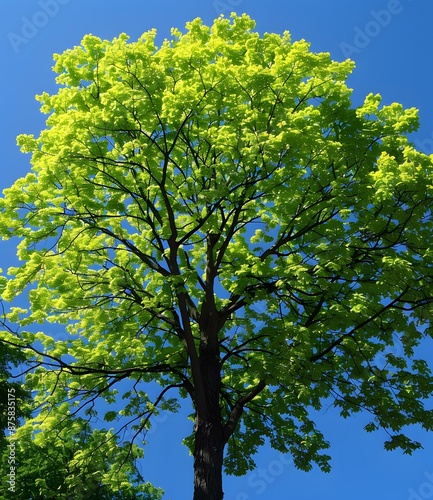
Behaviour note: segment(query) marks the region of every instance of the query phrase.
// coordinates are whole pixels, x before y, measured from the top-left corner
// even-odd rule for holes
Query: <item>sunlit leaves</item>
[[[328,53],[313,54],[306,41],[292,42],[289,33],[258,35],[249,16],[233,16],[232,20],[221,17],[210,28],[197,18],[156,47],[154,30],[132,43],[124,33],[110,42],[88,34],[79,46],[55,56],[59,92],[37,96],[48,125],[38,138],[27,134],[17,138],[23,152],[32,153],[32,172],[5,191],[0,203],[0,230],[3,237],[19,236],[19,265],[8,270],[0,285],[3,300],[12,302],[25,293],[30,307],[11,307],[7,319],[21,327],[39,323],[62,329],[63,336],[19,331],[4,336],[22,346],[27,342],[36,345],[35,368],[26,381],[37,393],[34,400],[55,415],[68,397],[72,408],[90,418],[95,395],[122,409],[105,411],[106,422],[125,422],[138,434],[149,429],[151,416],[161,410],[178,411],[177,400],[165,396],[168,390],[190,395],[197,409],[191,362],[214,340],[222,379],[218,402],[223,424],[228,421],[235,405],[258,387],[262,390],[246,403],[235,432],[227,442],[226,466],[230,473],[241,474],[254,467],[252,456],[267,438],[279,452],[293,454],[295,466],[308,471],[314,463],[329,471],[329,457],[321,452],[329,445],[309,417],[309,408],[319,411],[324,401],[332,401],[344,418],[365,408],[374,416],[366,431],[384,428],[395,435],[386,447],[412,451],[418,444],[400,436],[402,429],[416,421],[431,426],[424,402],[431,390],[431,373],[423,360],[411,359],[430,326],[433,285],[432,159],[414,149],[406,135],[418,127],[417,112],[395,103],[383,106],[381,96],[369,94],[361,106],[354,108],[346,81],[354,63],[333,61]],[[157,381],[162,391],[155,397],[146,384]],[[49,359],[57,370],[38,365]],[[49,415],[40,428],[50,430]]]
[[[92,430],[88,422],[80,418],[70,419],[68,427],[62,426],[65,408],[63,404],[55,416],[46,417],[42,423],[47,432],[36,432],[32,435],[30,424],[19,429],[19,437],[16,441],[16,449],[20,466],[17,470],[17,477],[21,486],[15,497],[25,500],[29,498],[48,498],[52,495],[72,496],[76,499],[107,500],[115,498],[126,500],[140,499],[145,500],[155,500],[161,497],[162,492],[143,480],[135,466],[133,460],[142,456],[141,450],[129,443],[119,445],[117,437],[110,431],[102,429]],[[1,460],[2,471],[8,470],[7,453],[3,453]],[[41,426],[35,424],[35,429]]]

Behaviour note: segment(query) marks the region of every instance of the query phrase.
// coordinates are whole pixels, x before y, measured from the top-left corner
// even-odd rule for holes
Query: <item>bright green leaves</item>
[[[56,63],[53,69],[58,74],[57,83],[72,87],[77,87],[83,82],[94,81],[95,71],[98,69],[100,61],[104,58],[107,46],[114,46],[114,48],[120,44],[126,42],[129,38],[123,33],[118,39],[114,39],[113,42],[103,41],[98,37],[91,35],[86,35],[83,39],[80,46],[66,51],[60,55],[55,53],[54,58]]]
[[[395,158],[386,153],[382,153],[377,163],[377,169],[379,169],[371,174],[374,182],[373,186],[375,189],[375,198],[379,200],[385,199],[388,197],[393,197],[394,186],[399,182],[399,165]]]
[[[120,444],[117,436],[113,432],[102,429],[92,429],[86,420],[79,418],[70,419],[68,427],[62,426],[62,420],[66,415],[66,407],[62,404],[55,414],[45,418],[42,425],[35,421],[29,421],[26,426],[20,428],[15,442],[20,459],[20,466],[17,470],[17,480],[22,484],[16,497],[25,500],[29,498],[29,493],[36,498],[48,498],[52,496],[71,496],[76,499],[109,500],[116,498],[127,500],[139,499],[146,500],[156,500],[161,498],[163,492],[144,481],[135,465],[135,460],[142,456],[141,451],[129,443]],[[1,468],[5,473],[10,469],[7,463],[8,453],[4,452],[1,458]],[[37,432],[42,426],[46,432]]]
[[[393,191],[396,186],[414,190],[414,196],[419,199],[426,191],[431,193],[432,187],[432,182],[427,173],[431,167],[430,161],[427,156],[418,152],[410,146],[402,146],[392,155],[384,151],[378,159],[376,170],[370,174],[373,181],[374,193],[374,198],[379,201],[388,200],[393,197]]]
[[[320,410],[323,401],[333,400],[344,418],[365,408],[377,418],[366,429],[384,428],[395,434],[387,446],[411,451],[415,444],[400,436],[403,426],[419,421],[430,427],[431,415],[422,405],[431,390],[431,374],[422,360],[410,360],[431,322],[433,246],[433,159],[413,149],[406,135],[418,127],[417,111],[397,104],[381,105],[381,96],[370,94],[358,109],[353,107],[346,82],[354,63],[333,61],[328,53],[312,54],[307,41],[291,42],[289,33],[258,35],[249,16],[233,16],[231,20],[219,17],[210,28],[197,18],[156,48],[154,29],[132,43],[124,33],[110,42],[88,34],[79,46],[55,57],[59,93],[38,95],[42,111],[48,114],[47,127],[38,138],[27,134],[17,138],[23,152],[32,154],[32,172],[5,191],[0,203],[0,230],[2,237],[20,236],[19,266],[9,269],[1,284],[2,299],[12,302],[28,291],[28,307],[11,308],[8,320],[26,327],[33,323],[67,325],[65,336],[26,332],[7,339],[39,346],[35,364],[43,362],[43,353],[55,357],[59,371],[40,368],[28,374],[27,385],[38,392],[34,400],[43,403],[49,393],[54,420],[59,416],[54,408],[70,397],[73,408],[90,401],[96,391],[110,403],[123,402],[122,409],[105,411],[106,422],[136,418],[134,432],[148,429],[150,416],[162,409],[177,411],[176,401],[149,397],[147,383],[156,381],[164,390],[175,389],[195,400],[201,377],[190,367],[207,345],[217,346],[222,378],[218,406],[223,424],[228,421],[236,404],[257,388],[228,444],[226,463],[229,472],[241,474],[255,466],[251,457],[267,438],[278,451],[292,454],[296,466],[308,471],[314,461],[327,471],[329,458],[320,452],[329,446],[315,426],[308,409]],[[74,460],[88,458],[87,446]],[[132,379],[133,390],[117,382]],[[49,418],[40,428],[51,430]],[[103,476],[106,485],[116,478]]]
[[[356,112],[359,117],[362,117],[364,114],[368,116],[376,117],[379,111],[379,107],[382,98],[379,94],[375,94],[369,93],[365,98],[364,102],[362,106],[358,108]]]

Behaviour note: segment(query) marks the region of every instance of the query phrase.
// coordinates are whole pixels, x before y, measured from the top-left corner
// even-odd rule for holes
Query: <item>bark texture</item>
[[[211,422],[198,419],[196,428],[195,441],[194,464],[194,500],[223,500],[222,477],[223,453],[224,447],[222,427],[215,422]]]
[[[217,329],[212,317],[209,325],[202,325],[202,335],[199,360],[200,374],[200,382],[203,388],[200,392],[202,397],[198,394],[196,400],[195,442],[194,455],[194,495],[193,500],[222,500],[223,496],[222,481],[222,472],[224,445],[224,432],[220,412],[220,384],[221,379],[219,353],[219,347],[217,339]],[[207,311],[205,306],[202,312]]]

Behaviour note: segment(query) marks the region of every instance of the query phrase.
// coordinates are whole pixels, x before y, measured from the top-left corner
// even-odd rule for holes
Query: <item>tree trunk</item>
[[[225,442],[223,428],[221,420],[219,398],[221,378],[217,343],[210,345],[204,341],[201,346],[199,360],[201,381],[203,385],[202,397],[196,400],[195,444],[194,449],[194,493],[193,500],[223,500],[222,477],[223,454]]]
[[[223,500],[222,477],[223,452],[224,448],[222,426],[215,422],[211,422],[198,419],[196,425],[195,440],[194,463],[194,493],[193,500]]]

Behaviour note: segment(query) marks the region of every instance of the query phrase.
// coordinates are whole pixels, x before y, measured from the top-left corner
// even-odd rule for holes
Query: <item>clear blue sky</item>
[[[368,92],[381,93],[385,103],[400,102],[407,107],[415,106],[420,110],[421,128],[411,139],[427,154],[433,154],[433,39],[432,35],[433,5],[432,0],[217,0],[122,0],[1,0],[0,49],[3,76],[0,82],[2,104],[1,163],[0,189],[6,187],[29,170],[29,158],[21,154],[15,144],[15,137],[20,133],[38,133],[44,126],[44,119],[33,96],[44,91],[55,92],[52,55],[78,44],[86,32],[109,39],[124,31],[134,40],[149,28],[157,27],[161,39],[168,36],[171,26],[183,28],[187,21],[199,16],[208,24],[222,12],[227,14],[232,10],[249,13],[257,22],[257,29],[260,33],[291,31],[294,40],[303,38],[311,42],[313,51],[329,51],[337,61],[350,57],[356,61],[357,67],[349,82],[354,91],[354,102],[359,103]],[[225,482],[225,500],[293,499],[300,500],[413,500],[433,498],[433,437],[415,429],[413,435],[424,443],[424,449],[411,457],[383,450],[383,434],[365,434],[362,428],[366,421],[364,417],[343,421],[330,409],[317,416],[318,424],[332,444],[333,470],[329,475],[316,470],[308,474],[294,470],[290,460],[265,447],[257,457],[257,469],[242,478],[227,478]],[[166,490],[165,500],[189,500],[192,496],[192,460],[179,442],[192,427],[183,415],[163,415],[155,423],[141,468],[145,478]],[[6,269],[14,260],[13,245],[0,243],[1,267]]]

